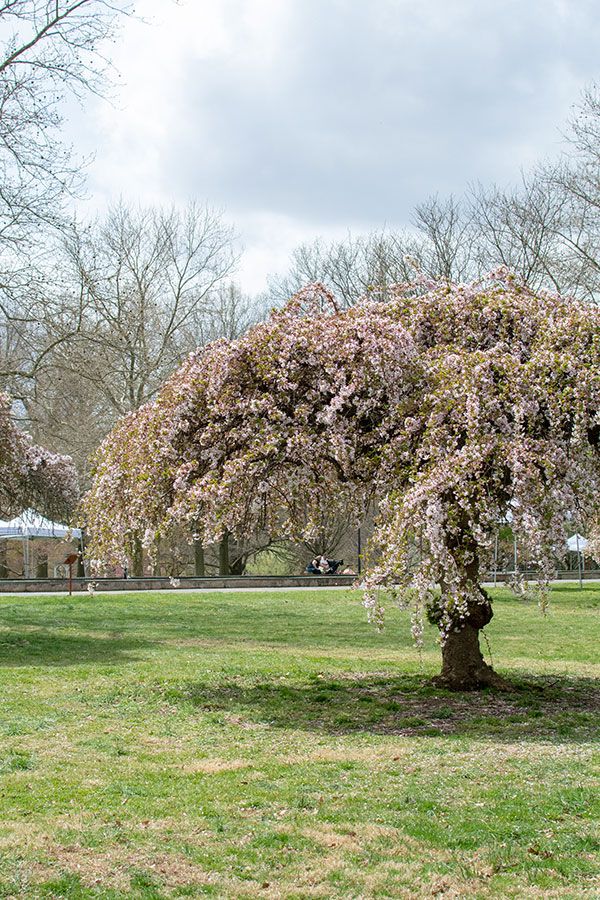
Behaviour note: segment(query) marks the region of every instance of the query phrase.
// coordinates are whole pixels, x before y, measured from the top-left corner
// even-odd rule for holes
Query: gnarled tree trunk
[[[510,689],[508,683],[484,660],[479,643],[479,632],[492,620],[493,614],[491,598],[479,583],[479,563],[476,545],[467,526],[455,543],[454,548],[463,559],[468,556],[470,561],[464,570],[462,579],[465,592],[470,598],[467,603],[467,616],[456,615],[449,629],[442,632],[442,671],[434,680],[435,685],[456,691],[477,690],[490,687],[502,690]],[[442,603],[428,615],[431,622],[439,625],[440,629],[448,607],[444,602],[444,595],[447,589],[446,584],[441,583]],[[474,598],[472,593],[475,587],[478,596]]]
[[[436,685],[457,691],[477,690],[488,687],[505,690],[509,687],[506,681],[484,660],[479,643],[479,632],[491,621],[493,614],[491,602],[486,592],[482,590],[482,602],[469,602],[467,618],[458,619],[444,639],[442,646],[442,672],[433,680]]]

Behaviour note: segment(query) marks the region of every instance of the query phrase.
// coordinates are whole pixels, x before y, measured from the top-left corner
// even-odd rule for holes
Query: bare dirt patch
[[[65,872],[78,875],[84,885],[91,887],[101,885],[115,890],[126,891],[130,886],[131,878],[135,873],[142,872],[152,875],[167,888],[182,886],[207,885],[215,883],[215,875],[181,856],[166,854],[151,855],[146,851],[136,854],[113,848],[109,851],[101,851],[89,849],[76,844],[69,846],[59,846],[49,842],[45,849],[45,858],[34,864],[32,874],[39,881],[43,879],[47,880]]]
[[[208,758],[193,760],[177,767],[186,774],[193,774],[197,773],[210,774],[217,774],[222,772],[233,771],[249,768],[252,764],[248,760],[240,759],[234,759],[230,760],[219,758]]]

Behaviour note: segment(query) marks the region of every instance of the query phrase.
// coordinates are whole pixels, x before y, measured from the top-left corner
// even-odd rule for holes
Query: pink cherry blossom
[[[77,473],[70,457],[56,454],[33,444],[28,434],[18,427],[12,414],[12,406],[9,396],[0,393],[0,515],[11,516],[20,513],[25,507],[32,507],[48,516],[66,520],[75,507],[79,494]]]
[[[370,557],[374,562],[366,582],[365,602],[371,618],[381,627],[385,594],[412,607],[412,634],[420,640],[423,609],[433,609],[444,638],[481,619],[479,606],[491,617],[490,599],[480,586],[480,563],[508,511],[520,544],[537,563],[542,591],[564,549],[566,521],[573,516],[592,534],[598,533],[600,489],[600,311],[572,299],[533,292],[503,270],[476,284],[400,285],[386,303],[369,300],[342,312],[324,286],[312,285],[237,341],[219,341],[191,355],[166,384],[155,401],[121,422],[99,451],[94,484],[85,504],[96,559],[108,562],[124,557],[134,536],[149,543],[170,528],[183,525],[209,544],[227,531],[241,538],[259,529],[295,538],[310,537],[323,509],[361,519],[369,503],[377,505],[378,521]]]

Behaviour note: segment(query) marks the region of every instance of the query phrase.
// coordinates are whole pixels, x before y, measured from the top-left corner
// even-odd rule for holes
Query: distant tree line
[[[410,228],[400,231],[382,231],[330,243],[319,239],[296,248],[289,271],[270,280],[270,296],[281,303],[307,283],[322,281],[349,307],[365,295],[384,296],[390,285],[414,280],[416,270],[433,278],[469,282],[502,265],[519,275],[533,290],[544,288],[596,303],[600,302],[600,91],[595,85],[585,92],[570,124],[562,157],[522,174],[520,183],[508,189],[475,183],[462,198],[433,196],[415,208]]]

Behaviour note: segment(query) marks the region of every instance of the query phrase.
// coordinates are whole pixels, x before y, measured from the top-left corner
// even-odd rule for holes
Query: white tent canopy
[[[588,545],[588,540],[580,534],[574,534],[573,536],[569,537],[566,543],[569,551],[576,552],[584,552]]]
[[[0,520],[0,540],[15,538],[25,539],[30,538],[43,538],[70,539],[79,540],[81,536],[81,530],[76,528],[70,529],[64,525],[52,522],[39,514],[34,509],[27,509],[19,516],[7,521]]]

